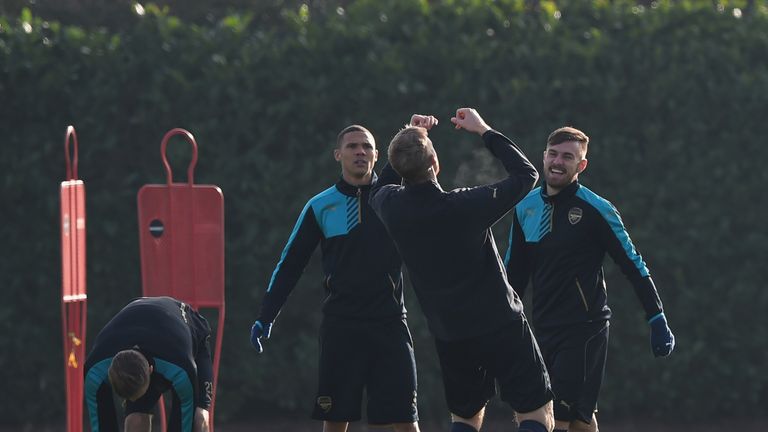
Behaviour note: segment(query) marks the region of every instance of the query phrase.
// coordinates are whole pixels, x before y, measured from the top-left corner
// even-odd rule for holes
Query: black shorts
[[[606,361],[609,330],[608,320],[594,323],[585,323],[563,328],[548,330],[537,330],[537,335],[552,381],[552,385],[555,396],[554,415],[556,420],[565,421],[580,420],[591,424],[593,413],[597,411],[597,402],[603,379]]]
[[[312,415],[312,419],[337,422],[360,421],[363,390],[367,393],[367,419],[370,424],[409,423],[418,421],[416,398],[417,393],[416,370],[412,339],[405,320],[400,319],[379,323],[325,319],[320,328],[320,354],[318,391]]]
[[[524,317],[491,333],[465,340],[451,341],[434,340],[441,366],[446,398],[450,412],[464,418],[471,418],[481,410],[496,393],[496,384],[498,383],[501,399],[509,404],[515,411],[525,413],[538,409],[553,399],[548,375],[540,352],[526,319]]]

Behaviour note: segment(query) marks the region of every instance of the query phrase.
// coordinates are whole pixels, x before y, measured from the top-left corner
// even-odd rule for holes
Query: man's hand
[[[410,125],[413,126],[422,127],[429,131],[434,125],[435,127],[438,123],[438,119],[431,115],[423,115],[415,114],[411,116]]]
[[[669,327],[664,313],[661,313],[648,320],[651,328],[650,341],[654,356],[659,357],[665,357],[671,354],[674,348],[675,343],[675,339]]]
[[[459,108],[456,112],[456,116],[451,118],[451,122],[455,125],[456,129],[465,129],[471,132],[477,133],[481,135],[491,129],[480,116],[474,108]]]
[[[269,339],[271,331],[272,323],[264,324],[258,320],[254,322],[254,323],[251,329],[251,343],[258,353],[263,353],[263,347],[260,339]]]

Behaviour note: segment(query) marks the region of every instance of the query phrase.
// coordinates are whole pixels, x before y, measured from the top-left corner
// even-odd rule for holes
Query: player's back
[[[146,353],[182,367],[193,366],[193,341],[188,322],[188,306],[171,297],[143,297],[132,301],[112,318],[97,336],[93,348],[86,361],[86,369],[95,362],[114,356],[117,352],[137,346]]]
[[[440,339],[449,340],[474,336],[494,329],[513,319],[519,319],[522,307],[514,291],[509,287],[490,229],[469,224],[464,217],[469,203],[462,200],[463,190],[445,192],[435,181],[407,186],[386,186],[386,205],[381,208],[381,217],[401,253],[422,308],[435,335]]]

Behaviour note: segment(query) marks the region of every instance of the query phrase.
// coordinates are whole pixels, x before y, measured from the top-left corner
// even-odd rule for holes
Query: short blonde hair
[[[435,151],[427,135],[427,129],[415,126],[406,126],[397,133],[390,143],[388,150],[388,155],[389,161],[394,170],[405,180],[412,182],[417,182],[425,180],[429,178],[429,169],[432,164],[432,157],[435,156]]]

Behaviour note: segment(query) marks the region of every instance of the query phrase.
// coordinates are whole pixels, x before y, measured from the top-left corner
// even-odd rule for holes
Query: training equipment
[[[659,357],[666,357],[673,351],[675,343],[675,339],[669,327],[664,313],[662,312],[650,319],[649,322],[651,328],[650,341],[654,356]]]
[[[272,323],[269,323],[265,325],[260,322],[262,321],[256,320],[251,329],[251,342],[253,346],[257,349],[258,353],[263,353],[263,347],[260,340],[261,338],[265,339],[269,338],[271,333]]]
[[[166,133],[161,142],[161,156],[166,172],[166,184],[145,185],[138,191],[138,204],[143,296],[170,296],[187,303],[198,311],[202,308],[216,308],[218,319],[213,357],[213,388],[210,415],[210,430],[213,431],[214,406],[225,314],[224,286],[224,212],[222,191],[215,185],[194,185],[194,171],[198,154],[197,144],[191,133],[183,129],[175,128]],[[187,183],[174,183],[166,152],[168,141],[178,134],[192,146],[192,158],[187,170]],[[161,418],[165,414],[161,409]]]
[[[78,179],[78,143],[74,126],[68,126],[65,135],[66,180],[61,183],[60,192],[60,211],[62,266],[62,292],[61,303],[67,406],[67,432],[82,432],[83,390],[84,383],[82,369],[85,359],[87,297],[86,292],[86,253],[85,224],[86,220],[85,207],[85,189],[83,181]],[[74,145],[72,158],[70,160],[70,138]]]

